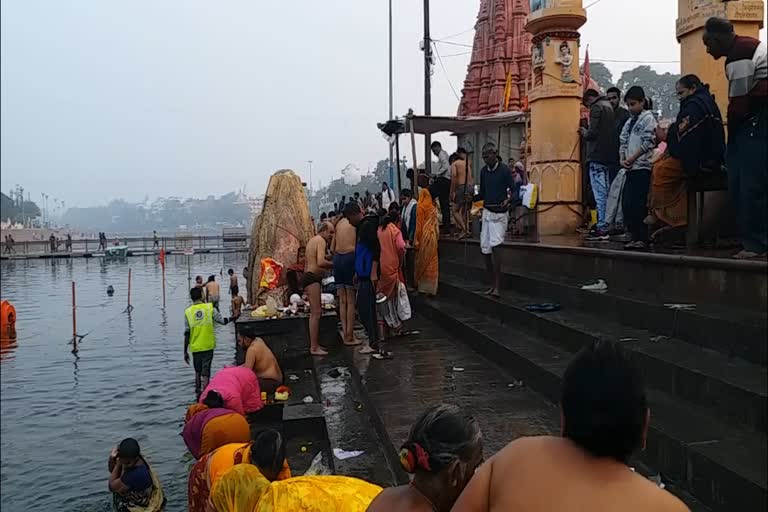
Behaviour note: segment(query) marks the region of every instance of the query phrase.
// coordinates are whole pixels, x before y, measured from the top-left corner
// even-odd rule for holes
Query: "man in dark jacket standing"
[[[606,91],[606,96],[614,111],[614,116],[615,136],[617,143],[617,158],[616,165],[611,167],[609,173],[609,185],[613,182],[620,168],[618,160],[618,155],[619,139],[624,125],[631,115],[627,109],[621,106],[621,91],[616,87],[611,87]]]
[[[583,103],[590,108],[590,114],[589,129],[579,128],[580,135],[587,143],[586,161],[588,165],[590,182],[597,208],[598,217],[596,226],[591,238],[602,240],[608,240],[606,217],[606,207],[609,183],[609,169],[618,163],[618,142],[615,135],[615,122],[614,109],[605,97],[600,95],[597,91],[590,89],[583,95]]]

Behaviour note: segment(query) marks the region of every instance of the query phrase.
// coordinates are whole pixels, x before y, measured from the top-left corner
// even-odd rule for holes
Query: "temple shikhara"
[[[525,84],[531,73],[531,34],[525,31],[526,18],[529,13],[529,0],[481,0],[479,12],[476,23],[472,54],[458,110],[458,116],[485,115],[508,111],[522,110],[526,89]]]

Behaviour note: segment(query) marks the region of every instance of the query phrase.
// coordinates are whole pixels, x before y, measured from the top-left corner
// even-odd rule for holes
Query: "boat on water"
[[[128,253],[128,245],[120,245],[118,246],[111,246],[106,248],[104,252],[106,260],[112,260],[123,259],[127,257]]]

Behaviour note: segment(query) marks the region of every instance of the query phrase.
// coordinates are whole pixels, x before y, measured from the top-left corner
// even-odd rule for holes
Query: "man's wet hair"
[[[141,455],[140,447],[136,439],[132,438],[126,438],[120,442],[117,448],[117,454],[119,458],[135,459],[142,456]]]
[[[406,472],[413,474],[418,472],[439,473],[454,461],[468,462],[477,449],[482,447],[482,434],[478,423],[474,418],[454,405],[441,404],[429,408],[417,419],[400,451],[400,462]]]
[[[631,362],[618,342],[601,340],[581,350],[570,363],[563,376],[561,396],[561,406],[564,424],[563,435],[589,453],[597,457],[609,457],[624,463],[642,445],[648,407],[643,379],[637,367]]]
[[[358,202],[353,201],[346,204],[343,213],[344,217],[348,218],[351,216],[356,215],[362,212],[361,208]]]
[[[190,297],[192,301],[197,301],[202,299],[203,293],[202,288],[198,287],[194,287],[190,289]]]
[[[259,468],[267,479],[272,480],[276,479],[283,467],[286,455],[286,450],[285,441],[282,434],[278,430],[269,429],[258,432],[253,440],[250,457],[251,463]]]
[[[228,270],[228,274],[230,275],[234,274],[234,270],[231,268],[229,269]]]

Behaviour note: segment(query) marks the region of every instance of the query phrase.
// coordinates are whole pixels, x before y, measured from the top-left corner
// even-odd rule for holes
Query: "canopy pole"
[[[413,192],[414,198],[418,198],[418,180],[417,178],[418,170],[416,152],[416,147],[414,126],[413,121],[413,110],[410,108],[408,113],[407,118],[409,122],[411,139],[411,143],[413,163],[413,171],[411,179],[411,185]],[[426,168],[426,162],[425,165]]]

